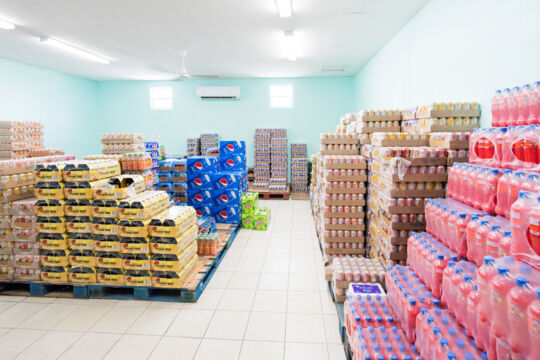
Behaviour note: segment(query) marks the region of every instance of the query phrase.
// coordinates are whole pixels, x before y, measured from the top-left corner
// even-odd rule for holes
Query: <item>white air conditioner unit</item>
[[[197,87],[196,90],[197,96],[202,99],[240,99],[240,87],[235,86],[227,87],[222,86],[220,87]]]

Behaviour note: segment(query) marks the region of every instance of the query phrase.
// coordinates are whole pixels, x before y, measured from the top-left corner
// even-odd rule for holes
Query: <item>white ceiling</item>
[[[429,0],[293,0],[293,17],[280,19],[274,0],[0,0],[0,17],[19,25],[16,30],[0,30],[0,57],[97,80],[128,79],[170,79],[180,70],[178,50],[187,49],[186,65],[191,75],[218,75],[224,77],[287,77],[353,75],[407,23]],[[113,60],[108,66],[76,58],[39,43],[39,36],[55,37]],[[298,61],[288,62],[282,38],[283,30],[295,30]],[[345,72],[322,72],[322,66],[345,67]]]

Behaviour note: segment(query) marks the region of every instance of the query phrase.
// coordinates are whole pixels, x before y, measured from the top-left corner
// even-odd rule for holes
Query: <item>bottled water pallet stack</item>
[[[269,186],[269,192],[288,192],[288,143],[285,129],[272,129],[271,150],[271,174]]]

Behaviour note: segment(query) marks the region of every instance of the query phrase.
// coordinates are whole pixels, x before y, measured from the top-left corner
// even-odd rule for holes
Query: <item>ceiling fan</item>
[[[222,77],[219,75],[190,75],[186,68],[185,61],[187,53],[186,49],[182,51],[180,51],[181,59],[181,67],[180,71],[177,75],[177,77],[173,80],[178,80],[191,79],[189,78],[196,79],[218,79]]]

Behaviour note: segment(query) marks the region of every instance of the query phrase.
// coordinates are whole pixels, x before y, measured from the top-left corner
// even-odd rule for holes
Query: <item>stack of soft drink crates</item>
[[[158,178],[159,170],[160,148],[158,142],[154,141],[150,142],[145,142],[145,145],[146,153],[148,153],[151,159],[151,170],[154,180],[154,185],[157,185],[159,181],[160,182]],[[157,186],[154,186],[154,189],[157,189]]]
[[[308,169],[307,148],[307,144],[297,144],[293,143],[290,145],[291,151],[291,191],[296,192],[301,192],[308,193]]]
[[[255,154],[254,174],[255,178],[252,186],[255,191],[267,191],[269,186],[270,178],[271,140],[272,136],[271,129],[261,128],[255,130],[254,140]]]
[[[271,175],[268,190],[271,191],[281,191],[285,192],[288,188],[288,142],[286,133],[286,129],[271,129],[271,160],[270,165]]]
[[[201,155],[200,144],[200,138],[187,138],[187,157],[197,156]]]
[[[158,177],[159,182],[157,186],[158,190],[167,191],[175,204],[176,205],[187,205],[187,192],[188,188],[187,181],[187,169],[186,165],[187,161],[186,159],[174,159],[159,160]]]

